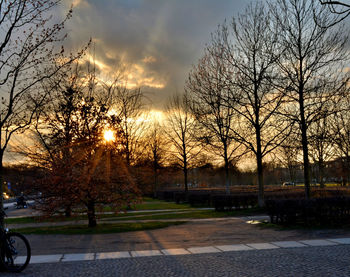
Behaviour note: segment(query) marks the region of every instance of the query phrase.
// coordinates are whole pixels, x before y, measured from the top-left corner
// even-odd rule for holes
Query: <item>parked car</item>
[[[284,182],[282,185],[283,187],[288,186],[295,186],[295,183],[293,182]]]

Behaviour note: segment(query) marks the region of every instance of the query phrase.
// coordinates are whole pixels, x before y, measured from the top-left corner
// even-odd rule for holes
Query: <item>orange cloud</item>
[[[157,61],[155,57],[151,56],[146,56],[142,61],[145,63],[153,63]]]

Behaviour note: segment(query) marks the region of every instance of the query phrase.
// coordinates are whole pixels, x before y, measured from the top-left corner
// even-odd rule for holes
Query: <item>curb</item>
[[[43,255],[35,255],[31,257],[30,264],[53,263],[73,262],[80,261],[94,261],[108,259],[136,258],[141,257],[167,256],[182,255],[190,255],[201,254],[243,251],[256,251],[274,249],[309,247],[321,247],[325,246],[348,245],[350,244],[350,238],[331,238],[329,239],[319,239],[295,241],[279,241],[260,243],[237,244],[229,245],[221,245],[201,247],[178,248],[174,249],[145,250],[131,251],[108,252],[92,253],[77,253],[65,254]]]

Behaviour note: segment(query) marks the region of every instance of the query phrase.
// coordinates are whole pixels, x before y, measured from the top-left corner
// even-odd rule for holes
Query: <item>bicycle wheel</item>
[[[21,234],[12,232],[14,233],[6,233],[6,242],[2,244],[1,255],[1,262],[7,271],[14,272],[20,272],[25,269],[28,264],[30,260],[31,255],[31,251],[29,243],[25,237]]]

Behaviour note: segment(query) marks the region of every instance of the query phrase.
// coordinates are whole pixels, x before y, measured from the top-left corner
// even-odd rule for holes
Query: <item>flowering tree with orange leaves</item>
[[[74,208],[85,207],[88,216],[90,228],[96,226],[96,208],[108,205],[118,211],[138,200],[139,192],[132,177],[129,173],[122,146],[125,136],[122,128],[114,128],[121,122],[118,116],[109,114],[113,88],[108,88],[97,80],[94,69],[90,69],[89,64],[85,67],[77,63],[68,67],[55,78],[60,80],[59,86],[53,79],[52,86],[47,86],[50,91],[50,101],[44,108],[39,110],[37,114],[35,129],[37,139],[37,151],[30,151],[26,153],[39,167],[43,168],[44,177],[39,180],[36,189],[42,192],[42,197],[36,206],[48,216],[64,210],[68,217]],[[113,126],[114,132],[106,132],[107,126]]]

